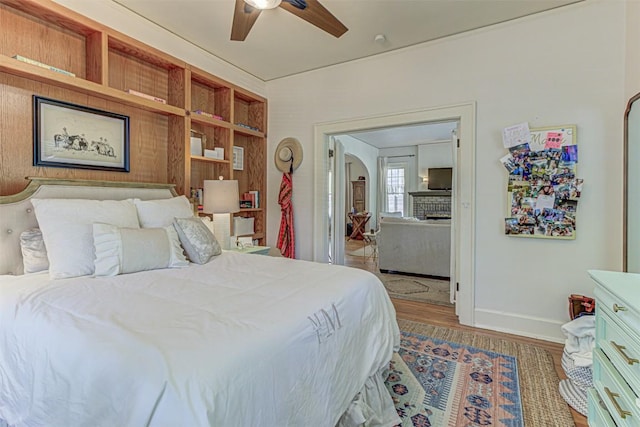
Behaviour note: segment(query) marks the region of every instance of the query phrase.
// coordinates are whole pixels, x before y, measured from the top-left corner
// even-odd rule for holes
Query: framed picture
[[[233,147],[233,169],[236,170],[243,170],[244,158],[244,151],[243,147]]]
[[[34,166],[73,168],[129,172],[129,117],[92,108],[41,97],[33,95],[34,121]]]

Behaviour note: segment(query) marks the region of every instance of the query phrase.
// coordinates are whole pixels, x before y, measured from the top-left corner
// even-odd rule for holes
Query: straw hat
[[[274,157],[276,166],[281,172],[286,173],[290,172],[298,168],[302,161],[303,157],[303,152],[301,144],[296,138],[289,137],[283,139],[277,146]]]

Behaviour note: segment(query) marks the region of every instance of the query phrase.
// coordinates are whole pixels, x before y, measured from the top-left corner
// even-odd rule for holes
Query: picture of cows
[[[60,149],[89,152],[94,152],[102,156],[116,158],[114,148],[107,142],[107,138],[99,137],[98,141],[94,140],[88,142],[84,134],[80,135],[70,135],[68,132],[66,127],[63,127],[63,133],[54,135],[54,145],[56,149]]]

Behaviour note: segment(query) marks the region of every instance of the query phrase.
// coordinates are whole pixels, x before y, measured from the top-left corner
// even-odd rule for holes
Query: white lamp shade
[[[204,189],[203,212],[206,213],[232,213],[239,212],[239,189],[237,180],[204,180]]]

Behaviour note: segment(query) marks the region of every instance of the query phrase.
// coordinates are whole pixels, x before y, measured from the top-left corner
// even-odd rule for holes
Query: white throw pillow
[[[182,196],[166,199],[150,200],[144,201],[136,198],[134,201],[138,214],[139,221],[142,228],[149,228],[166,227],[172,224],[175,218],[186,218],[193,217],[193,211],[188,199],[184,195]]]
[[[162,228],[122,228],[108,224],[94,223],[93,228],[93,236],[95,244],[95,276],[112,276],[148,270],[188,266],[177,234],[172,225]]]
[[[26,230],[20,234],[20,244],[23,261],[24,274],[38,272],[47,270],[49,267],[49,263],[46,248],[44,242],[42,233],[40,229],[36,228]]]
[[[221,248],[215,236],[203,222],[200,218],[192,217],[194,218],[176,218],[174,224],[176,230],[187,255],[192,262],[198,264],[205,264],[213,257],[221,254]]]
[[[135,206],[131,200],[116,201],[112,200],[58,199],[32,199],[36,217],[42,233],[48,256],[50,277],[54,279],[66,278],[94,274],[94,250],[92,224],[96,222],[106,223],[124,227],[139,228],[138,219]]]

